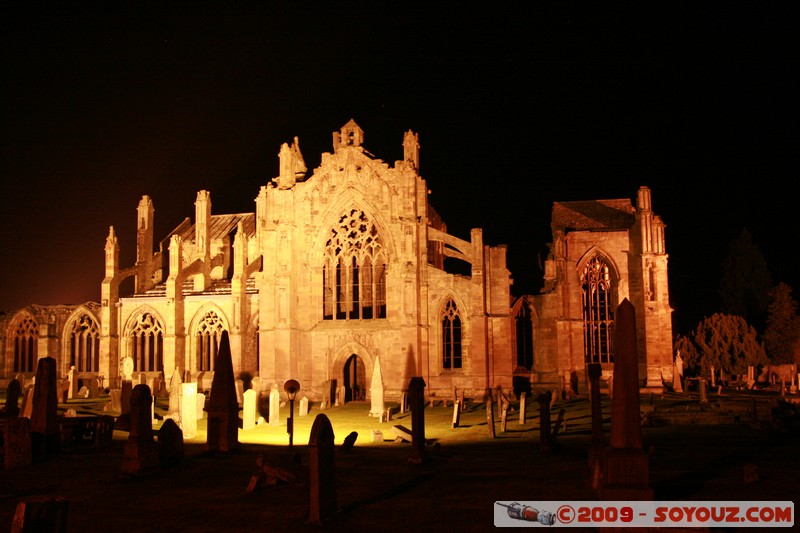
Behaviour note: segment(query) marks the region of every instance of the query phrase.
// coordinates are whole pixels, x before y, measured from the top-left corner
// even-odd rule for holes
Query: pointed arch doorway
[[[344,364],[343,381],[345,392],[345,403],[352,401],[362,401],[366,400],[367,381],[366,380],[366,368],[363,360],[356,354],[351,354]]]

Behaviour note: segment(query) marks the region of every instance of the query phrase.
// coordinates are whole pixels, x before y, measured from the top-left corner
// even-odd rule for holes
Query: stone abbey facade
[[[639,189],[635,207],[628,199],[554,203],[552,217],[553,239],[545,266],[544,287],[539,295],[511,296],[512,276],[506,265],[506,246],[484,244],[482,229],[473,229],[467,239],[452,235],[428,201],[428,184],[419,173],[419,136],[409,130],[403,137],[404,158],[391,166],[363,148],[364,132],[352,120],[333,134],[333,153],[323,153],[319,167],[308,173],[297,138],[279,148],[279,175],[257,192],[254,212],[214,215],[209,191],[197,192],[193,222],[188,218],[155,247],[153,201],[144,195],[137,208],[136,264],[119,265],[119,245],[112,226],[107,236],[100,304],[30,306],[0,317],[2,343],[2,380],[34,376],[38,357],[55,356],[61,376],[74,366],[78,379],[101,378],[107,388],[119,382],[123,359],[132,358],[135,375],[168,379],[177,370],[201,390],[210,389],[216,351],[223,331],[228,331],[235,373],[263,390],[292,378],[301,382],[301,393],[318,401],[334,379],[348,400],[368,398],[373,370],[379,360],[386,399],[397,400],[413,375],[424,377],[428,395],[451,398],[455,387],[470,397],[482,397],[485,389],[530,383],[534,390],[560,387],[575,374],[584,392],[586,362],[602,362],[605,373],[612,371],[614,311],[624,298],[635,305],[642,386],[657,387],[672,374],[672,332],[663,223],[651,210],[651,194],[645,186]],[[455,273],[452,262],[468,264],[469,275]]]

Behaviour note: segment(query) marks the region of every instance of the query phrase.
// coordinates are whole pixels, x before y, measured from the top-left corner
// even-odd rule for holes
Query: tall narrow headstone
[[[460,422],[460,418],[461,408],[460,403],[457,399],[453,406],[453,412],[452,419],[451,428],[455,428],[459,427]]]
[[[58,451],[60,442],[57,409],[58,400],[57,393],[56,359],[52,357],[39,358],[36,375],[33,398],[33,408],[30,421],[33,452],[34,457],[41,453],[46,452],[50,453]]]
[[[653,492],[649,485],[649,467],[648,458],[642,448],[638,363],[635,310],[629,300],[625,299],[617,308],[614,341],[615,350],[614,365],[614,394],[612,400],[612,410],[609,446],[604,453],[602,461],[604,474],[599,489],[600,499],[623,501],[652,500]]]
[[[19,416],[31,419],[33,411],[33,406],[34,388],[29,388],[27,389],[23,389],[23,394],[22,407],[21,405]]]
[[[178,423],[181,429],[183,438],[190,439],[197,437],[197,383],[181,383],[182,394],[180,402],[181,408],[181,413],[177,420],[171,419]]]
[[[205,409],[208,414],[207,431],[207,450],[213,452],[219,451],[230,452],[238,448],[239,408],[236,395],[229,336],[227,331],[223,331],[215,361],[215,369],[209,401]]]
[[[149,387],[143,384],[139,384],[134,387],[131,395],[130,428],[129,436],[124,448],[124,454],[122,468],[123,473],[130,474],[137,474],[152,470],[159,465],[159,456],[157,444],[154,439],[154,434],[150,418],[150,408],[152,397]]]
[[[253,429],[256,425],[257,415],[257,395],[256,391],[252,389],[249,389],[243,393],[243,413],[242,426],[243,430]]]
[[[181,373],[179,367],[176,366],[170,380],[168,410],[168,418],[174,419],[176,423],[180,424],[181,418],[181,402],[183,394]]]
[[[269,424],[274,426],[276,425],[280,425],[280,392],[277,384],[273,382],[269,397]]]
[[[67,376],[68,381],[69,385],[67,392],[67,400],[75,397],[77,393],[78,389],[78,381],[75,375],[75,367],[76,366],[72,365],[69,370]]]
[[[412,442],[413,452],[409,462],[416,464],[420,464],[428,460],[428,456],[425,447],[426,446],[425,431],[425,416],[424,412],[425,404],[424,394],[425,382],[422,377],[412,377],[409,386],[409,391],[411,408],[412,430]]]
[[[20,410],[19,401],[22,391],[20,382],[16,379],[12,379],[7,386],[6,395],[6,399],[3,410],[4,415],[8,418],[15,418],[19,416]]]
[[[316,416],[311,430],[308,443],[309,459],[310,509],[308,523],[315,526],[322,526],[323,522],[333,517],[338,512],[335,481],[334,432],[330,421],[325,414],[321,413]]]
[[[486,408],[486,416],[487,426],[489,438],[494,439],[495,437],[495,422],[494,415],[493,398],[491,389],[487,388],[485,392]]]
[[[526,409],[527,393],[523,391],[520,395],[520,405],[519,420],[519,424],[526,424]]]
[[[384,399],[384,388],[382,380],[380,363],[378,357],[376,357],[371,386],[371,408],[368,416],[383,418],[385,410]]]
[[[308,415],[309,409],[309,401],[307,397],[303,396],[300,401],[299,406],[299,416],[304,416]]]

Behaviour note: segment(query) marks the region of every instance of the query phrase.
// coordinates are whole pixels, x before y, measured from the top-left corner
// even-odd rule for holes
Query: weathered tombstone
[[[466,410],[465,391],[462,387],[459,394],[459,402],[461,406],[462,411]]]
[[[152,395],[148,386],[144,384],[138,384],[133,388],[130,405],[130,430],[128,439],[125,444],[122,471],[127,474],[137,474],[149,471],[157,467],[159,462],[157,445],[155,441],[149,413]]]
[[[227,331],[223,331],[218,352],[215,359],[215,369],[209,401],[205,409],[208,415],[207,430],[207,444],[208,450],[214,452],[218,451],[229,452],[238,448],[239,407],[236,396],[229,336]]]
[[[243,413],[242,426],[243,430],[253,429],[256,425],[257,415],[257,393],[253,389],[249,389],[243,393]]]
[[[33,399],[33,408],[30,421],[32,446],[34,457],[44,452],[52,453],[58,451],[60,442],[57,406],[58,402],[56,387],[56,360],[52,357],[39,358],[35,381]]]
[[[158,432],[158,446],[159,464],[163,467],[168,467],[176,465],[182,462],[185,454],[184,447],[184,437],[183,432],[176,422],[172,419],[166,419]]]
[[[358,437],[358,432],[353,431],[347,435],[344,440],[341,448],[343,452],[348,453],[351,451]]]
[[[372,430],[372,442],[375,443],[379,443],[383,442],[384,438],[383,437],[383,432],[380,430]]]
[[[129,415],[131,408],[130,404],[133,387],[132,380],[123,380],[121,390],[121,415]]]
[[[616,390],[612,400],[612,410],[609,446],[603,456],[603,478],[598,492],[602,500],[629,501],[652,500],[653,492],[649,485],[649,467],[648,458],[642,448],[640,404],[635,309],[628,299],[624,299],[617,309],[614,340],[615,351],[614,366],[614,382]]]
[[[380,418],[384,416],[385,409],[384,400],[384,388],[382,380],[379,358],[376,356],[371,385],[371,407],[369,415]]]
[[[19,401],[22,391],[20,382],[16,379],[12,379],[7,386],[6,395],[6,399],[3,410],[4,416],[11,418],[17,418],[20,412]]]
[[[309,410],[309,401],[307,397],[303,396],[300,401],[299,404],[299,416],[305,416],[308,414]]]
[[[699,386],[700,400],[699,398],[700,403],[708,403],[707,390],[706,391],[707,385],[707,380],[704,378],[699,378]]]
[[[181,411],[180,415],[176,421],[183,433],[183,438],[190,439],[197,437],[197,404],[196,397],[198,396],[197,389],[197,383],[181,383],[182,393],[180,403],[181,407]]]
[[[345,404],[346,390],[344,386],[337,388],[336,406],[342,406]]]
[[[502,403],[501,412],[501,432],[506,432],[507,424],[507,418],[509,402],[504,398]]]
[[[269,397],[269,424],[274,426],[276,425],[280,425],[280,392],[277,384],[273,382]]]
[[[452,420],[451,428],[455,428],[459,427],[460,421],[461,406],[459,401],[454,402]]]
[[[195,394],[195,416],[196,420],[202,420],[205,416],[205,409],[206,397],[204,393],[199,392]]]
[[[402,391],[401,398],[400,407],[400,411],[403,415],[408,409],[408,392],[406,391]]]
[[[409,462],[416,464],[420,464],[428,460],[428,456],[425,447],[426,446],[425,431],[425,416],[424,411],[425,405],[424,396],[425,380],[421,377],[412,377],[409,386],[412,426],[412,445],[414,449]]]
[[[551,400],[553,396],[552,391],[549,390],[544,393],[540,394],[537,398],[539,405],[540,444],[542,450],[548,452],[551,447],[551,419],[550,414],[551,404]]]
[[[519,424],[526,424],[526,405],[527,397],[526,399],[527,393],[523,391],[520,396],[520,405],[519,420]]]
[[[11,469],[32,466],[32,448],[31,431],[30,426],[31,422],[28,418],[22,417],[12,417],[5,420],[3,426],[3,443],[4,469]]]
[[[593,488],[597,489],[598,476],[602,454],[606,444],[603,434],[603,420],[600,390],[600,378],[602,374],[602,368],[600,363],[590,363],[587,369],[590,382],[590,399],[592,435],[589,453],[589,465],[593,473]]]
[[[311,430],[308,443],[309,459],[310,509],[308,523],[315,526],[322,526],[323,522],[333,517],[338,512],[335,481],[334,442],[334,433],[329,418],[324,414],[320,413],[316,417]]]
[[[75,367],[73,364],[67,374],[67,379],[69,384],[67,392],[67,399],[74,398],[77,392],[78,388],[78,382],[75,376]]]
[[[68,500],[61,497],[39,497],[19,502],[16,507],[11,528],[11,533],[24,533],[42,531],[62,533],[67,533]]]
[[[493,403],[492,392],[490,388],[487,388],[485,392],[486,412],[487,427],[489,435],[489,438],[494,439],[495,437],[495,425]]]
[[[244,400],[243,393],[244,395],[244,385],[243,380],[239,379],[235,379],[235,387],[237,402],[237,404],[242,405]]]
[[[22,405],[19,416],[24,417],[30,419],[32,415],[33,409],[34,388],[24,389]]]
[[[181,420],[181,402],[183,393],[182,384],[183,383],[179,367],[176,366],[170,380],[168,410],[167,415],[179,424]]]
[[[324,410],[332,405],[332,397],[333,399],[331,380],[327,380],[323,382],[322,397],[322,403],[320,408]]]

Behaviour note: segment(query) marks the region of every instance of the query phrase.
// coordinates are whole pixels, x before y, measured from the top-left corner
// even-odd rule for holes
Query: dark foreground
[[[460,427],[451,429],[452,407],[426,407],[426,419],[429,459],[422,464],[411,464],[412,444],[395,442],[390,428],[396,424],[412,427],[408,412],[386,423],[368,416],[370,404],[356,402],[324,411],[334,427],[337,515],[324,522],[324,531],[485,531],[494,529],[495,502],[514,502],[598,500],[591,483],[587,460],[591,431],[587,400],[558,401],[554,410],[566,409],[567,423],[550,452],[541,450],[536,412],[531,404],[524,424],[516,412],[511,414],[504,433],[497,422],[496,438],[489,439],[484,404],[475,404],[462,414]],[[183,462],[135,476],[121,474],[126,432],[115,431],[113,445],[103,450],[69,448],[35,460],[33,466],[0,472],[0,531],[9,531],[18,501],[60,497],[68,502],[67,531],[125,531],[146,532],[179,531],[313,531],[321,528],[309,525],[308,436],[317,411],[313,409],[307,417],[295,417],[294,450],[289,450],[285,422],[280,427],[266,424],[239,433],[240,446],[235,452],[210,454],[206,451],[204,421],[200,421],[198,437],[186,441]],[[736,417],[724,424],[698,423],[699,418],[689,418],[643,428],[644,449],[649,452],[650,478],[655,500],[708,501],[787,501],[800,495],[800,433],[795,422],[777,424],[762,415],[757,421]],[[267,463],[299,473],[297,480],[247,490],[262,455]],[[654,400],[656,412],[684,413],[698,410],[692,399],[660,396]],[[341,443],[352,430],[359,434],[354,447],[346,452]],[[373,442],[372,429],[383,431],[383,442]],[[610,409],[604,400],[607,436]],[[707,413],[717,409],[713,396]],[[543,527],[522,522],[522,526]]]

